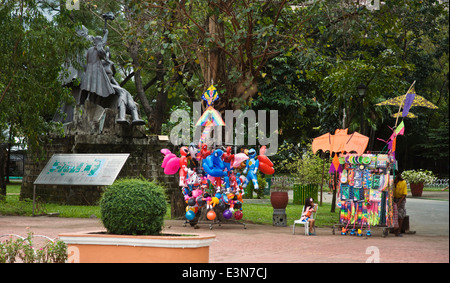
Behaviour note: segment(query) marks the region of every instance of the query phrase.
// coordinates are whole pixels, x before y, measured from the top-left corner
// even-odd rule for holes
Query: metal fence
[[[425,187],[430,188],[438,188],[443,189],[449,186],[449,179],[437,179],[431,184],[425,184]]]
[[[449,179],[436,179],[433,183],[429,184],[425,184],[424,187],[434,189],[441,189],[448,188],[449,184]],[[407,182],[407,187],[410,188],[410,184],[408,183]]]
[[[293,185],[299,183],[300,183],[301,179],[302,178],[296,177],[278,176],[276,177],[272,177],[271,180],[271,184],[274,185],[283,185],[292,189]]]

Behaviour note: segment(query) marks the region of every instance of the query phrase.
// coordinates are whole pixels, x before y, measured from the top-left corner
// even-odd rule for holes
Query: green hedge
[[[164,221],[163,219],[167,209],[167,204],[163,188],[158,184],[141,179],[122,179],[116,181],[113,185],[109,186],[103,194],[100,203],[100,207],[101,217],[103,224],[109,233],[113,234],[128,235],[156,235],[161,232]]]

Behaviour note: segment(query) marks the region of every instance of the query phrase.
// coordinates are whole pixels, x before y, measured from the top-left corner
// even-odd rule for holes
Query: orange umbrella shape
[[[313,139],[312,146],[312,150],[314,154],[319,150],[325,151],[336,152],[350,152],[355,151],[358,155],[362,155],[367,147],[369,139],[369,137],[363,135],[357,132],[351,133],[353,134],[348,134],[348,129],[336,129],[334,135],[328,133]]]

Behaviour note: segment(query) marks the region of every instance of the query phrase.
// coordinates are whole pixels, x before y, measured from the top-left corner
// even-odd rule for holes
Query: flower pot
[[[283,191],[281,192],[271,192],[270,198],[271,202],[272,205],[274,209],[285,209],[287,206],[289,200],[288,193],[287,191]]]
[[[209,247],[216,235],[203,235],[195,234],[185,235],[167,234],[159,236],[143,236],[121,235],[115,235],[98,232],[71,233],[59,235],[60,240],[65,242],[68,246],[68,262],[83,263],[209,263]]]
[[[424,184],[423,182],[419,183],[410,183],[410,187],[412,196],[418,197],[422,196],[422,195]]]

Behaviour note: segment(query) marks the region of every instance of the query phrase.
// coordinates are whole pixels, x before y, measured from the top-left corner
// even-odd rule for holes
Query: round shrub
[[[156,235],[161,232],[164,221],[163,219],[167,209],[164,189],[158,184],[141,179],[122,179],[116,181],[113,185],[109,186],[103,194],[100,200],[101,218],[102,222],[108,233],[112,234],[129,235]]]

